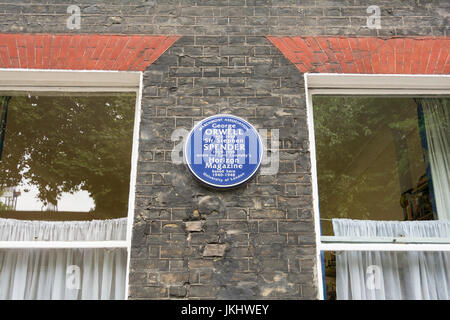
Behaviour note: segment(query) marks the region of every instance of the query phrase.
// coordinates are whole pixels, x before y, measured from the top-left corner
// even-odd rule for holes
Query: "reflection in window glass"
[[[322,235],[334,235],[348,242],[356,240],[364,242],[369,239],[403,237],[409,240],[419,241],[425,238],[448,238],[450,234],[450,109],[448,98],[411,98],[341,97],[317,97],[313,98],[320,214]],[[326,295],[328,299],[449,299],[450,254],[446,252],[420,252],[345,251],[341,252],[322,252]]]
[[[135,102],[135,94],[84,95],[80,94],[68,95],[46,94],[9,95],[5,92],[0,99],[1,114],[0,162],[0,216],[19,219],[64,220],[101,219],[124,217],[127,215]]]
[[[333,235],[330,218],[344,218],[368,220],[426,220],[445,219],[445,210],[439,210],[439,199],[448,202],[449,198],[440,192],[449,192],[442,182],[449,178],[448,165],[450,160],[449,149],[449,113],[448,98],[432,99],[361,97],[323,97],[313,98],[319,196],[322,235]],[[438,109],[442,114],[428,108],[430,106]]]

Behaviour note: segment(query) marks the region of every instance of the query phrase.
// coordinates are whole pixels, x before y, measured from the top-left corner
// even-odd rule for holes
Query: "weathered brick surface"
[[[139,162],[138,172],[153,175],[153,180],[148,179],[137,186],[137,200],[140,205],[135,220],[148,233],[134,233],[133,248],[154,246],[154,238],[149,244],[149,237],[159,237],[160,260],[169,260],[170,267],[176,261],[178,269],[176,275],[163,269],[159,271],[159,285],[166,288],[176,287],[175,293],[160,297],[161,291],[155,291],[155,296],[148,298],[234,298],[241,299],[274,298],[290,299],[315,298],[317,293],[314,264],[315,248],[312,215],[301,215],[302,211],[312,212],[309,166],[298,165],[309,160],[302,74],[264,37],[244,36],[240,38],[229,36],[183,36],[143,75],[148,94],[144,93],[143,130],[140,154],[164,152],[168,157],[158,161],[152,157]],[[171,141],[171,131],[176,127],[190,129],[194,122],[214,113],[232,113],[246,118],[258,128],[279,129],[282,157],[279,174],[271,176],[258,176],[246,185],[235,190],[218,192],[204,187],[195,181],[185,166],[171,164],[170,151],[176,142]],[[139,261],[148,257],[132,256],[132,274],[146,272],[145,268],[139,267]],[[142,280],[138,277],[130,286],[142,286]],[[202,221],[194,229],[187,221]],[[152,228],[155,222],[161,223],[161,228]],[[159,209],[163,212],[159,215],[155,212]],[[142,298],[135,294],[131,298]]]
[[[81,29],[72,31],[66,28],[67,7],[74,2],[65,0],[39,1],[24,0],[19,2],[0,0],[0,33],[76,33],[170,35],[181,35],[180,39],[146,70],[144,77],[139,155],[132,247],[129,297],[133,299],[190,299],[201,298],[224,299],[313,299],[317,297],[318,283],[316,277],[315,240],[312,207],[310,164],[303,75],[280,51],[267,40],[266,36],[362,36],[381,37],[404,36],[447,36],[449,1],[413,0],[191,0],[112,0],[107,2],[92,0],[76,1],[81,9]],[[170,140],[174,128],[190,129],[195,121],[217,113],[231,113],[245,118],[258,128],[280,130],[280,166],[277,175],[259,175],[246,185],[234,190],[218,192],[204,187],[195,181],[185,166],[171,163],[171,150],[178,141]],[[382,12],[381,29],[368,29],[366,8],[371,5],[380,5]],[[208,244],[223,244],[224,254],[203,255]],[[185,227],[188,221],[202,221],[196,228]]]
[[[0,32],[116,33],[202,35],[220,36],[214,44],[227,42],[229,35],[251,36],[256,35],[318,35],[401,36],[422,35],[445,36],[448,32],[448,1],[444,0],[222,0],[111,0],[106,2],[95,0],[80,0],[75,3],[80,7],[82,15],[81,30],[68,30],[66,26],[67,15],[67,7],[75,2],[66,0],[33,1],[0,0]],[[380,5],[382,17],[381,29],[373,30],[366,27],[367,9],[371,5]],[[209,39],[214,42],[214,38]]]

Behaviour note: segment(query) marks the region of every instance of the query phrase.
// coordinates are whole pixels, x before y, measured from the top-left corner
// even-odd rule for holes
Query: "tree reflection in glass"
[[[3,194],[12,188],[21,192],[17,199],[17,209],[29,211],[39,211],[36,206],[40,204],[42,210],[77,211],[90,211],[92,217],[97,219],[123,217],[127,214],[135,101],[135,94],[126,94],[90,95],[66,95],[48,94],[20,96],[12,96],[9,101],[4,144],[0,166],[0,183]],[[3,202],[3,210],[12,210]],[[65,209],[58,208],[65,203]]]

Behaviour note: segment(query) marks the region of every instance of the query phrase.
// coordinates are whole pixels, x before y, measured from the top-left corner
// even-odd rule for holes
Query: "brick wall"
[[[0,32],[9,33],[39,32],[48,33],[93,33],[178,35],[183,36],[148,68],[144,75],[136,202],[131,259],[130,299],[207,298],[255,299],[260,298],[315,299],[318,290],[315,272],[315,250],[308,137],[306,122],[303,75],[266,37],[267,35],[316,36],[326,35],[387,37],[398,36],[446,36],[448,31],[448,1],[389,0],[383,1],[353,0],[336,1],[216,0],[113,1],[106,5],[94,0],[76,1],[81,9],[81,29],[69,31],[66,26],[68,1],[0,1]],[[277,175],[258,175],[250,183],[235,190],[215,191],[204,187],[195,181],[185,166],[171,163],[171,150],[177,142],[170,139],[175,128],[190,129],[195,121],[217,113],[231,113],[246,119],[258,128],[280,130],[280,166]],[[369,5],[379,5],[382,11],[381,29],[366,28],[366,10]]]
[[[302,72],[325,73],[352,73],[375,74],[450,74],[450,66],[449,55],[450,37],[400,37],[384,39],[375,37],[313,37],[285,36],[277,37],[271,36],[267,38]]]
[[[0,68],[50,69],[81,70],[105,70],[128,71],[143,71],[173,44],[179,38],[176,36],[119,35],[95,34],[83,34],[79,35],[63,34],[35,34],[31,33],[25,34],[9,33],[11,34],[0,34]]]
[[[27,32],[122,33],[169,34],[192,35],[317,35],[400,36],[423,35],[444,36],[448,35],[448,0],[442,0],[221,0],[109,0],[107,5],[99,0],[80,0],[76,1],[60,0],[41,1],[37,0],[0,0],[0,32]],[[68,30],[66,26],[67,7],[72,4],[77,4],[82,11],[81,30]],[[370,4],[380,6],[383,19],[381,23],[382,29],[374,30],[366,28],[367,8]]]
[[[303,94],[303,76],[264,37],[184,36],[148,69],[144,79],[145,89],[143,102],[152,106],[144,109],[142,128],[137,199],[138,206],[134,239],[132,290],[133,297],[174,297],[231,298],[288,297],[295,298],[315,296],[314,278],[314,237],[311,210],[311,192],[305,106]],[[217,113],[230,113],[243,117],[259,128],[280,129],[280,169],[277,175],[261,175],[246,185],[232,191],[211,191],[196,182],[185,166],[176,166],[171,163],[171,133],[174,128],[191,128],[195,121]],[[225,244],[226,249],[223,257],[203,257],[207,244]],[[201,221],[203,231],[187,232],[184,221]],[[148,287],[140,285],[147,280]]]

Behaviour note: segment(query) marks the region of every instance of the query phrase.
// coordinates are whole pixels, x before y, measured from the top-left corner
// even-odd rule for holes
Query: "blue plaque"
[[[222,114],[209,117],[198,122],[191,131],[188,136],[185,146],[184,154],[187,165],[194,176],[207,185],[219,188],[225,188],[234,187],[244,183],[254,176],[261,164],[263,153],[263,146],[261,138],[256,130],[253,126],[243,119],[232,115],[226,115]]]

